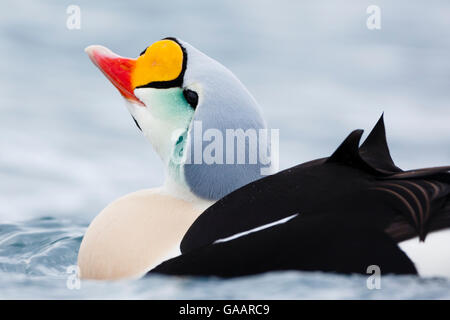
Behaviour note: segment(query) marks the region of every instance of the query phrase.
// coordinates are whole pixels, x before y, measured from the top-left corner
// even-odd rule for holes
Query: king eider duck
[[[265,128],[257,103],[234,75],[224,67],[181,40],[168,38],[149,46],[137,60],[123,58],[100,46],[87,47],[88,55],[126,98],[129,110],[137,126],[149,139],[166,166],[166,182],[162,188],[140,191],[117,200],[103,210],[90,226],[80,247],[79,262],[82,278],[111,279],[140,276],[152,269],[148,274],[238,276],[281,270],[329,271],[345,273],[365,273],[369,266],[377,265],[382,273],[414,274],[418,272],[412,260],[399,247],[406,239],[418,238],[424,241],[428,233],[450,227],[450,166],[404,171],[393,164],[386,141],[383,116],[360,147],[361,130],[354,131],[329,158],[315,160],[264,178],[260,175],[262,163],[226,166],[207,163],[186,163],[183,158],[193,152],[192,138],[196,132],[195,119],[200,120],[204,127],[224,131],[228,128],[258,129]],[[178,254],[180,242],[182,255],[163,261]]]
[[[127,106],[136,125],[149,140],[163,162],[165,169],[165,184],[159,188],[138,191],[124,196],[108,205],[90,224],[80,246],[78,260],[81,277],[87,279],[115,279],[139,277],[166,259],[178,255],[181,239],[199,214],[216,201],[231,192],[272,172],[272,165],[266,161],[244,162],[233,162],[222,165],[203,159],[197,159],[209,145],[200,143],[200,150],[195,150],[194,138],[210,129],[225,136],[228,129],[245,130],[251,129],[258,130],[266,128],[259,106],[253,97],[231,71],[187,43],[175,38],[166,38],[155,43],[145,49],[137,59],[124,58],[101,46],[89,46],[86,51],[92,61],[116,87],[127,102]],[[236,158],[240,156],[236,144],[229,147]]]
[[[387,145],[383,115],[365,141],[360,145],[362,130],[354,130],[330,157],[307,162],[248,184],[222,198],[200,215],[189,229],[181,243],[182,255],[164,262],[152,270],[149,274],[237,277],[271,271],[289,270],[316,271],[365,274],[370,266],[376,266],[382,274],[417,274],[416,264],[398,245],[406,240],[416,238],[424,241],[429,233],[450,227],[450,166],[403,171],[394,164]],[[440,244],[441,254],[449,256],[450,242]],[[447,268],[441,276],[450,276],[448,263]]]

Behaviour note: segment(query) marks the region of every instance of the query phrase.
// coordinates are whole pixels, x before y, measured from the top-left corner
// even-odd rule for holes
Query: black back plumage
[[[383,272],[415,273],[414,266],[398,247],[397,242],[418,236],[423,241],[429,232],[450,227],[450,166],[403,171],[392,162],[386,139],[383,115],[363,144],[359,146],[363,130],[354,130],[330,157],[308,162],[246,185],[221,199],[199,216],[187,232],[181,244],[182,256],[168,261],[157,267],[153,272],[176,274],[188,274],[232,276],[275,270],[316,270],[346,272],[365,272],[362,266],[370,262],[383,265]],[[299,215],[286,223],[228,241],[214,244],[218,240],[297,214]],[[347,259],[338,259],[339,254]]]

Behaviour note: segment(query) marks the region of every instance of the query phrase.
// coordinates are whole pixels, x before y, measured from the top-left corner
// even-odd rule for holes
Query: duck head
[[[126,100],[128,109],[137,126],[148,139],[164,163],[166,170],[166,187],[171,192],[192,194],[199,198],[215,201],[236,189],[263,176],[271,165],[259,150],[261,145],[259,141],[255,151],[251,140],[255,132],[259,140],[258,132],[266,127],[257,102],[232,72],[222,65],[185,42],[175,38],[166,38],[150,45],[135,59],[121,57],[105,47],[95,45],[85,48],[89,57],[119,91]],[[238,140],[242,138],[244,132],[245,150],[240,149]],[[257,152],[256,163],[250,152]],[[270,148],[269,140],[265,139],[265,147]]]

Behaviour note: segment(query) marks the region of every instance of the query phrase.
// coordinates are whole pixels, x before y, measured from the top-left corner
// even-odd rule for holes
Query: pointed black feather
[[[361,159],[358,151],[359,143],[364,130],[355,130],[348,135],[347,137],[335,151],[328,159],[326,162],[331,164],[332,162],[344,164],[352,165],[361,161]]]
[[[390,173],[401,172],[402,170],[395,165],[390,154],[386,138],[385,128],[384,121],[384,116],[383,113],[377,123],[361,146],[359,152],[362,158],[370,165],[378,170],[386,173]]]
[[[377,170],[369,164],[360,156],[359,149],[359,144],[361,137],[363,133],[363,130],[359,129],[350,133],[344,141],[336,150],[326,161],[326,163],[337,163],[341,164],[346,165],[353,168],[362,170],[368,173],[375,174],[380,174]]]

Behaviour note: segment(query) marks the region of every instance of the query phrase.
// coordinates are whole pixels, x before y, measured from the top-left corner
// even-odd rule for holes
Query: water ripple
[[[0,298],[45,299],[81,298],[86,299],[209,299],[361,299],[446,299],[450,298],[450,281],[445,279],[425,279],[408,276],[383,276],[381,290],[368,290],[366,284],[367,277],[356,275],[347,276],[314,272],[276,272],[228,280],[223,280],[212,277],[176,277],[154,276],[143,279],[131,281],[102,282],[96,281],[82,281],[80,290],[70,290],[66,284],[70,276],[66,272],[67,267],[75,264],[78,250],[86,225],[82,223],[77,223],[69,219],[48,218],[34,219],[15,224],[0,224]]]

